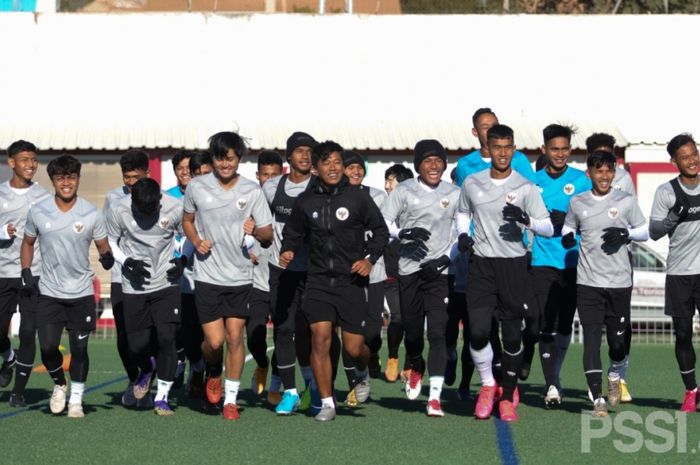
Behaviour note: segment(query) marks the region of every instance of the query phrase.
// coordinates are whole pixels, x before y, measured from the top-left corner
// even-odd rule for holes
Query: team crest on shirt
[[[440,200],[440,205],[442,209],[447,209],[450,204],[450,202],[448,198],[444,198]]]
[[[571,183],[567,183],[563,188],[563,192],[567,195],[572,195],[575,191],[575,186]]]
[[[617,190],[621,190],[621,188],[622,188],[620,184],[616,184],[612,186],[613,188],[613,189]]]
[[[518,197],[517,193],[513,191],[512,191],[506,194],[506,202],[512,204],[517,201]]]
[[[318,217],[318,212],[316,211],[315,210],[312,214],[312,218],[315,219],[319,218]]]
[[[81,234],[84,230],[85,229],[85,225],[82,222],[78,221],[79,222],[75,222],[72,227],[74,232],[77,234]]]
[[[245,198],[241,198],[237,200],[236,205],[239,210],[244,210],[247,205],[247,201]]]
[[[345,221],[347,219],[349,215],[349,211],[345,207],[341,207],[336,210],[336,211],[335,215],[337,219],[341,221]]]
[[[4,210],[5,209],[8,208],[8,204],[7,202],[3,202],[2,206]]]
[[[159,221],[159,226],[163,229],[167,229],[169,222],[167,218],[161,218]]]
[[[86,322],[89,323],[91,322],[92,318],[91,316],[87,316],[85,319]]]
[[[619,211],[617,208],[613,207],[608,210],[608,214],[609,218],[614,219],[616,219],[619,215]]]
[[[51,228],[51,224],[52,223],[49,222],[45,223],[45,227],[46,229],[50,229]]]

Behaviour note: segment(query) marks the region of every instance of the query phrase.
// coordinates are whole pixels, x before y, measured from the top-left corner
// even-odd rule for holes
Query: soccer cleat
[[[696,412],[697,408],[697,388],[693,390],[686,390],[684,400],[680,409],[682,412],[691,413]]]
[[[155,401],[153,405],[154,413],[159,416],[172,416],[175,412],[171,408],[166,400],[161,400],[159,401]]]
[[[223,418],[226,420],[236,420],[240,419],[240,416],[238,406],[235,404],[229,403],[224,405],[223,410]]]
[[[625,403],[631,403],[632,401],[632,397],[629,391],[628,385],[624,379],[620,379],[620,389],[621,391],[620,402]]]
[[[11,393],[9,401],[9,406],[11,407],[18,408],[22,408],[27,406],[25,399],[23,395],[24,394],[15,393]]]
[[[137,400],[134,396],[134,382],[129,382],[121,398],[121,402],[124,407],[136,407]]]
[[[381,365],[378,354],[370,354],[368,365],[369,376],[372,378],[379,378],[381,374]]]
[[[204,387],[204,371],[200,371],[190,370],[190,378],[188,381],[188,388],[187,386],[188,397],[192,399],[196,399],[201,398],[203,393]]]
[[[513,404],[516,409],[519,405],[519,389],[517,385],[514,389],[513,394]],[[498,401],[501,399],[503,392],[503,387],[499,385],[496,396],[496,401]]]
[[[410,377],[411,371],[411,369],[405,369],[401,371],[400,376],[401,382],[406,383],[407,383]]]
[[[615,379],[608,377],[608,393],[607,400],[611,407],[615,407],[620,401],[621,396],[620,379],[619,377]]]
[[[555,385],[550,385],[544,398],[545,406],[549,408],[555,407],[561,405],[561,396],[558,390]]]
[[[16,363],[16,357],[13,357],[11,361],[4,361],[0,367],[0,387],[4,388],[8,386],[12,380],[13,377],[14,367]]]
[[[262,396],[264,392],[267,379],[268,368],[256,367],[254,371],[251,383],[251,388],[258,396]]]
[[[405,386],[405,391],[408,399],[413,400],[417,399],[421,393],[422,385],[422,374],[419,372],[411,369],[408,381]]]
[[[457,390],[456,395],[457,393],[457,398],[462,401],[468,401],[473,400],[473,396],[470,391],[468,387],[459,387]]]
[[[385,375],[386,381],[392,383],[398,381],[399,372],[398,368],[399,362],[399,358],[388,358],[386,365]]]
[[[519,375],[519,379],[522,381],[526,381],[528,379],[531,369],[531,364],[526,362],[523,362]]]
[[[148,372],[144,373],[142,372],[139,376],[136,383],[133,386],[133,393],[134,397],[138,400],[143,399],[149,393],[151,384],[151,377],[154,372]]]
[[[218,405],[221,400],[222,396],[222,376],[216,377],[207,377],[205,390],[208,402],[214,405]]]
[[[355,386],[353,390],[355,393],[356,399],[358,403],[364,403],[368,400],[370,393],[370,376],[368,375],[363,379]]]
[[[504,400],[499,402],[499,416],[501,421],[506,422],[514,422],[518,420],[518,415],[514,403],[506,400]]]
[[[334,420],[336,416],[336,411],[334,407],[329,405],[323,405],[320,410],[318,414],[315,415],[314,420],[324,422]]]
[[[299,404],[297,409],[300,411],[305,411],[309,409],[311,405],[311,393],[309,388],[307,387],[302,393]]]
[[[448,354],[447,364],[445,372],[444,381],[445,385],[452,386],[456,380],[457,356],[457,350],[451,349]]]
[[[442,411],[440,401],[436,399],[428,400],[427,409],[427,416],[432,417],[444,417],[444,412]]]
[[[289,391],[285,391],[280,402],[276,407],[275,412],[276,410],[277,415],[284,415],[282,416],[291,415],[299,406],[300,402],[300,398],[298,394],[294,394]]]
[[[344,403],[348,406],[351,407],[355,407],[359,404],[356,396],[355,389],[353,389],[349,391]]]
[[[597,399],[594,402],[593,416],[601,418],[608,416],[608,410],[607,405],[605,400],[602,396]]]
[[[280,403],[281,399],[281,395],[279,391],[268,391],[267,399],[268,403],[274,406],[276,406]]]
[[[49,401],[50,411],[54,414],[58,414],[62,413],[66,405],[66,401],[67,385],[54,385],[53,391]]]
[[[144,410],[152,409],[154,406],[153,397],[150,395],[146,395],[145,397],[136,401],[136,408],[139,409],[146,409]]]
[[[69,403],[68,408],[67,417],[70,418],[84,418],[85,414],[84,413],[83,408],[81,403]]]
[[[479,419],[488,419],[490,416],[494,406],[496,396],[498,389],[498,385],[492,386],[482,386],[477,399],[475,409],[475,416]]]

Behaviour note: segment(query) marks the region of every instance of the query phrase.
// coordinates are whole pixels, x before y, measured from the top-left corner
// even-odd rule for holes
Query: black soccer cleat
[[[9,401],[9,406],[15,408],[23,408],[27,406],[25,399],[23,395],[24,394],[15,393],[11,393]]]
[[[16,359],[14,358],[10,361],[4,361],[0,367],[0,387],[4,388],[8,386],[12,380],[14,369]]]
[[[523,362],[519,376],[520,381],[526,381],[528,378],[530,373],[531,367],[530,363]]]

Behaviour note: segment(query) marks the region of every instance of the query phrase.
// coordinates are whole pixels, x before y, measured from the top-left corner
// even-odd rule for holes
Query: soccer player
[[[577,269],[577,305],[584,336],[584,369],[590,391],[594,400],[594,415],[600,417],[608,415],[607,404],[602,395],[602,374],[600,354],[602,327],[605,326],[611,363],[608,375],[608,401],[611,406],[616,406],[620,400],[620,369],[625,363],[625,334],[629,323],[632,286],[632,268],[627,245],[628,240],[643,241],[648,239],[648,225],[634,197],[620,190],[612,188],[616,162],[614,155],[607,152],[593,152],[587,159],[587,175],[591,178],[593,189],[571,199],[562,232],[562,243],[565,248],[572,248],[576,243],[575,233],[580,230],[580,248]]]
[[[573,320],[576,309],[576,268],[578,260],[578,245],[566,250],[561,243],[561,232],[571,197],[591,190],[591,182],[584,172],[568,165],[571,149],[571,139],[574,132],[570,127],[552,123],[543,130],[544,143],[541,149],[545,160],[544,168],[536,172],[537,183],[554,227],[554,234],[552,238],[535,236],[532,253],[531,272],[541,318],[539,340],[540,358],[545,380],[546,392],[544,399],[546,407],[552,407],[560,404],[562,395],[559,375],[571,338]]]
[[[447,359],[445,335],[447,322],[448,284],[446,273],[450,262],[449,253],[456,236],[453,222],[456,216],[460,190],[456,186],[440,180],[447,166],[447,157],[444,147],[436,140],[420,140],[414,147],[414,166],[419,175],[417,179],[407,180],[397,185],[382,206],[382,212],[393,237],[401,240],[399,264],[399,284],[402,320],[404,325],[406,353],[411,365],[411,371],[405,389],[407,397],[412,400],[417,399],[421,392],[423,376],[426,368],[423,356],[424,340],[424,322],[427,318],[427,334],[429,342],[428,365],[430,387],[427,408],[427,416],[444,417],[440,401]]]
[[[477,173],[468,177],[462,186],[459,207],[458,227],[460,251],[473,251],[469,264],[467,296],[470,336],[470,352],[483,384],[475,408],[476,418],[485,419],[491,415],[498,388],[492,372],[493,351],[489,343],[495,313],[501,325],[503,343],[502,366],[502,393],[500,397],[499,410],[501,420],[510,422],[518,419],[514,394],[517,384],[517,376],[521,368],[523,350],[521,325],[526,313],[536,310],[535,297],[528,274],[527,251],[522,239],[525,227],[537,235],[551,236],[554,231],[537,186],[512,169],[511,161],[515,152],[514,135],[512,129],[504,125],[494,125],[487,131],[487,144],[492,166],[490,170]],[[470,220],[473,224],[473,239],[469,236]]]
[[[182,203],[171,196],[162,196],[159,184],[154,179],[142,178],[130,187],[131,195],[111,207],[106,222],[109,240],[115,259],[122,267],[123,317],[130,355],[141,371],[133,387],[133,397],[142,400],[149,392],[153,370],[150,347],[151,335],[154,329],[158,344],[157,365],[157,391],[154,402],[154,412],[162,417],[174,414],[168,402],[168,395],[174,380],[177,362],[176,343],[176,332],[180,319],[180,280],[187,264],[187,255],[173,258],[176,232],[181,229]]]
[[[391,241],[387,246],[383,255],[387,276],[384,289],[385,296],[390,312],[387,330],[387,339],[388,357],[385,372],[385,377],[388,382],[396,382],[399,377],[399,348],[404,336],[404,328],[401,318],[398,281],[399,270],[398,265],[399,259],[400,241]],[[413,171],[400,164],[394,164],[385,171],[385,191],[389,195],[399,183],[414,177]],[[410,374],[410,363],[405,358],[401,375],[402,381],[406,382]]]
[[[273,337],[275,342],[275,350],[273,356],[276,361],[280,379],[284,387],[284,393],[275,410],[278,415],[290,415],[298,408],[301,401],[296,385],[295,374],[296,361],[299,357],[303,377],[307,385],[311,386],[312,374],[309,358],[310,354],[310,333],[302,318],[297,318],[300,314],[304,289],[307,277],[308,246],[295,249],[295,259],[284,267],[280,266],[278,261],[283,229],[293,211],[297,197],[311,187],[312,152],[317,143],[313,137],[303,132],[294,132],[286,141],[286,155],[290,173],[268,180],[263,186],[263,191],[273,214],[274,241],[269,259],[270,275],[269,279],[271,310],[274,327]],[[273,384],[270,388],[270,394],[280,387]]]
[[[121,398],[122,405],[126,407],[151,407],[151,397],[146,397],[138,401],[133,395],[133,389],[138,377],[138,365],[133,359],[128,347],[127,335],[124,322],[124,307],[121,266],[114,266],[111,271],[111,279],[110,296],[115,324],[118,354],[129,380],[126,388]],[[148,154],[140,150],[133,149],[126,152],[120,157],[120,166],[122,174],[123,185],[117,188],[107,192],[103,209],[104,218],[108,218],[111,207],[117,205],[123,200],[130,197],[131,187],[139,180],[150,175]]]
[[[42,361],[55,384],[49,403],[52,414],[60,414],[65,409],[67,388],[65,376],[62,367],[63,357],[59,349],[61,335],[65,327],[68,331],[71,356],[70,368],[71,390],[68,406],[68,418],[83,418],[82,399],[89,368],[88,343],[90,332],[96,329],[96,317],[93,282],[94,274],[90,267],[89,256],[90,243],[94,241],[104,269],[110,269],[115,261],[109,246],[102,214],[95,206],[78,196],[81,166],[77,159],[69,155],[63,155],[51,161],[47,168],[56,194],[32,206],[27,216],[20,256],[22,270],[23,292],[30,295],[39,294],[36,317]],[[41,276],[38,286],[31,270],[37,240],[42,253]]]
[[[190,175],[192,177],[208,174],[213,171],[213,162],[210,154],[206,151],[202,152],[197,151],[192,153],[188,163]]]
[[[696,143],[690,134],[684,133],[673,137],[666,147],[672,163],[679,171],[679,176],[659,186],[655,194],[650,217],[649,234],[654,241],[666,235],[670,238],[665,289],[665,314],[672,317],[675,336],[675,353],[683,383],[686,391],[681,411],[694,413],[697,409],[697,385],[695,371],[696,355],[692,344],[693,328],[693,319],[696,310],[700,305],[700,300],[697,296],[700,289],[700,262],[698,258],[700,250],[700,179],[698,175],[700,160]]]
[[[188,186],[184,201],[183,230],[196,251],[194,270],[196,307],[204,334],[202,349],[207,365],[206,397],[210,404],[217,405],[222,397],[222,367],[224,341],[227,347],[223,417],[232,420],[240,418],[237,403],[237,398],[245,356],[244,341],[245,324],[250,315],[248,302],[253,280],[253,265],[248,254],[248,244],[244,236],[249,235],[264,243],[269,243],[272,238],[271,215],[260,188],[256,183],[241,176],[237,172],[240,161],[247,153],[245,142],[237,133],[221,132],[209,137],[209,150],[213,158],[214,172],[194,179]],[[251,216],[256,225],[250,228],[245,224]]]
[[[38,168],[37,149],[32,143],[22,140],[17,140],[8,147],[8,164],[12,170],[11,180],[0,184],[0,200],[2,204],[0,211],[0,351],[3,361],[0,371],[0,387],[5,387],[10,384],[15,366],[17,373],[9,402],[11,407],[26,407],[24,396],[25,388],[32,370],[36,349],[36,294],[30,298],[19,291],[22,289],[20,259],[20,248],[29,207],[50,197],[50,193],[32,180]],[[21,316],[19,334],[19,347],[16,352],[12,349],[8,333],[12,316],[19,305]],[[36,279],[40,277],[40,258],[38,248],[30,268]]]
[[[191,172],[189,168],[189,163],[190,159],[196,152],[185,150],[180,150],[173,156],[172,161],[173,168],[177,184],[171,188],[167,189],[165,192],[176,198],[182,198],[186,191],[187,186],[192,178]]]
[[[302,312],[310,324],[312,339],[311,359],[314,377],[321,400],[321,410],[314,418],[319,421],[329,421],[335,419],[335,406],[332,389],[332,368],[330,353],[333,326],[334,322],[341,328],[344,350],[354,359],[359,383],[353,387],[360,403],[369,395],[369,376],[367,368],[369,349],[365,343],[364,328],[367,315],[367,292],[368,278],[373,266],[380,257],[388,241],[388,231],[380,212],[365,186],[351,185],[344,173],[342,146],[328,140],[314,148],[318,177],[312,188],[299,196],[292,213],[285,225],[279,259],[280,266],[285,267],[295,259],[295,251],[304,247],[306,236],[310,238],[309,265]],[[371,231],[371,236],[365,245],[365,231]],[[367,388],[360,390],[360,384]]]

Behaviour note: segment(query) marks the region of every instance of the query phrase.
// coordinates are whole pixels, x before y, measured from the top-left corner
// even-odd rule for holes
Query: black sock
[[[599,371],[592,372],[586,373],[586,377],[589,388],[592,394],[594,400],[598,399],[602,394],[602,373]]]
[[[557,360],[559,356],[559,348],[553,336],[543,336],[539,343],[540,358],[546,386],[547,388],[551,385],[556,385],[556,370]]]
[[[403,325],[399,323],[389,323],[387,330],[387,343],[389,355],[389,358],[399,358],[399,349],[401,342],[403,338]]]
[[[221,376],[223,371],[223,365],[220,363],[213,364],[207,363],[206,366],[206,370],[208,374],[208,376],[213,378],[217,378]]]
[[[18,361],[15,366],[16,367],[15,376],[15,382],[12,391],[13,394],[23,394],[32,371],[33,367],[31,364],[22,364]]]

